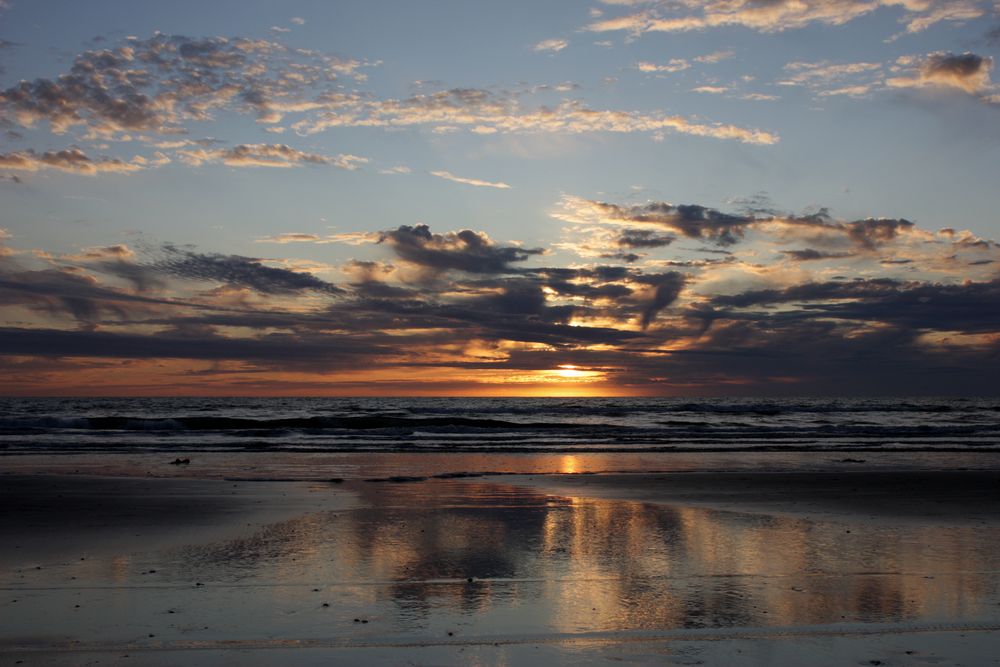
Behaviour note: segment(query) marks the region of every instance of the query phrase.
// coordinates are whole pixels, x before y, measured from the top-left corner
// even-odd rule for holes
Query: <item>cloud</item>
[[[677,299],[686,281],[686,277],[678,272],[669,272],[655,277],[652,299],[642,312],[641,327],[646,330],[658,313],[671,304]]]
[[[44,128],[56,135],[72,134],[76,143],[89,142],[104,149],[108,141],[139,141],[153,152],[131,158],[115,156],[87,161],[70,156],[48,158],[50,167],[87,173],[135,171],[176,160],[189,166],[217,162],[233,166],[282,167],[321,163],[353,170],[366,159],[350,154],[326,156],[294,149],[284,144],[241,143],[232,148],[186,143],[197,126],[221,121],[225,115],[250,116],[268,132],[308,135],[336,127],[399,128],[424,128],[436,134],[461,131],[477,134],[533,134],[649,133],[659,137],[668,132],[762,145],[775,144],[780,138],[771,131],[686,117],[657,110],[594,109],[580,100],[562,99],[556,104],[531,104],[531,96],[575,91],[576,84],[545,85],[509,93],[472,88],[456,88],[396,99],[356,88],[365,82],[368,69],[379,64],[290,47],[270,39],[195,37],[157,33],[146,39],[128,37],[111,47],[82,51],[59,76],[25,80],[0,91],[0,123],[10,128]],[[23,150],[6,156],[24,169],[40,169],[45,161]],[[344,79],[351,79],[354,87],[344,85]]]
[[[850,221],[834,221],[825,210],[805,216],[779,215],[771,212],[727,213],[706,206],[653,201],[636,205],[623,205],[566,195],[551,215],[556,219],[578,225],[610,225],[621,229],[624,239],[627,235],[640,243],[645,238],[654,238],[653,232],[665,230],[689,239],[702,240],[721,246],[732,246],[742,242],[749,233],[776,235],[783,240],[805,240],[817,244],[851,247],[859,251],[872,252],[900,237],[920,236],[921,240],[927,240],[911,221],[903,219],[872,218]],[[714,248],[703,252],[729,252]]]
[[[836,253],[821,251],[814,249],[804,249],[800,250],[783,250],[782,253],[797,261],[813,261],[831,259],[840,259],[854,256],[853,253]]]
[[[285,257],[249,257],[174,245],[148,246],[110,241],[67,254],[9,247],[15,240],[4,234],[0,265],[0,358],[60,359],[60,376],[97,390],[127,380],[93,370],[102,359],[146,360],[136,393],[181,385],[177,373],[207,373],[205,362],[232,361],[231,372],[212,366],[221,391],[238,389],[249,373],[276,392],[288,388],[293,376],[346,392],[365,383],[403,376],[453,382],[459,391],[483,391],[483,382],[501,383],[567,364],[600,371],[604,389],[652,393],[752,392],[827,393],[878,391],[962,392],[995,390],[1000,334],[1000,244],[954,228],[931,231],[903,218],[835,219],[826,209],[797,215],[780,213],[770,201],[757,195],[735,215],[704,204],[616,203],[569,197],[553,210],[566,241],[551,249],[529,248],[470,229],[437,233],[425,224],[327,235],[291,231],[257,240],[276,243],[351,243],[352,259],[339,267]],[[339,279],[320,279],[319,269]]]
[[[69,318],[71,324],[91,325],[104,319],[120,321],[134,321],[171,305],[169,300],[148,297],[104,284],[94,275],[93,270],[103,271],[116,276],[120,267],[127,263],[116,257],[113,261],[101,261],[97,258],[76,258],[73,264],[63,261],[37,269],[22,266],[14,252],[0,252],[0,303],[11,313],[28,311],[40,313],[47,319]],[[141,290],[158,283],[155,277],[134,280],[130,277],[121,276]]]
[[[687,60],[676,58],[670,60],[667,64],[661,65],[643,61],[636,63],[635,67],[640,71],[650,73],[674,73],[688,69],[692,66]]]
[[[688,238],[708,240],[723,245],[731,245],[737,242],[747,227],[756,221],[753,217],[725,214],[713,209],[697,205],[675,205],[663,202],[655,202],[643,205],[625,206],[568,196],[564,198],[559,210],[552,214],[558,219],[576,223],[602,223],[629,226],[649,227],[670,230]]]
[[[914,224],[908,220],[898,219],[878,219],[870,218],[846,223],[844,227],[849,238],[864,249],[871,250],[882,244],[891,241],[902,233],[908,232],[914,229]]]
[[[405,226],[379,234],[377,242],[390,246],[399,258],[417,265],[438,271],[456,269],[471,273],[501,273],[510,271],[512,263],[525,261],[533,255],[543,254],[541,249],[529,249],[513,246],[498,246],[484,233],[467,230],[442,234],[432,233],[427,225]]]
[[[121,138],[137,131],[171,135],[183,133],[188,122],[211,120],[215,111],[226,110],[255,114],[260,122],[277,123],[285,113],[303,111],[323,105],[302,94],[312,88],[325,88],[342,75],[362,80],[368,63],[289,48],[275,42],[244,38],[196,38],[158,33],[148,39],[128,38],[115,48],[86,51],[76,56],[68,72],[52,79],[43,78],[21,82],[0,92],[0,120],[29,128],[45,121],[57,135],[79,126],[86,129],[90,137]]]
[[[275,243],[282,244],[306,242],[318,242],[323,238],[315,234],[290,232],[259,238],[254,242],[265,243]]]
[[[705,86],[700,86],[692,89],[692,92],[695,92],[709,94],[723,94],[731,91],[727,86]]]
[[[333,166],[348,170],[357,170],[360,164],[368,162],[367,158],[346,154],[342,154],[331,157],[300,151],[284,144],[242,144],[231,148],[219,149],[185,149],[177,151],[181,161],[194,166],[200,166],[205,163],[220,162],[228,166],[239,167],[269,167],[286,168],[307,165],[316,165]]]
[[[792,62],[785,65],[784,69],[790,73],[789,77],[780,83],[787,84],[828,84],[852,75],[879,71],[882,67],[881,63],[865,62],[843,63],[831,63],[827,61],[819,62]]]
[[[785,65],[786,76],[776,82],[783,86],[805,86],[813,90],[817,98],[840,96],[863,97],[875,92],[893,88],[917,88],[930,87],[959,90],[992,102],[990,94],[997,90],[989,76],[994,64],[992,58],[971,53],[957,54],[938,52],[923,56],[903,56],[886,65],[874,62],[831,63],[827,61],[813,62],[792,62]]]
[[[862,97],[874,90],[882,88],[883,67],[882,63],[866,62],[832,63],[828,61],[810,62],[797,61],[789,63],[784,66],[787,76],[777,81],[778,86],[804,86],[810,88],[818,98],[844,95],[854,97]]]
[[[779,137],[771,132],[732,125],[706,123],[674,115],[615,110],[594,110],[578,101],[562,101],[558,105],[527,109],[516,96],[497,94],[483,89],[451,89],[424,95],[416,95],[404,100],[368,100],[356,95],[342,96],[330,102],[337,110],[319,112],[313,117],[293,124],[294,130],[305,135],[320,132],[332,127],[386,127],[430,126],[436,131],[453,131],[462,128],[478,133],[562,133],[577,134],[601,132],[622,133],[649,132],[671,132],[764,145],[778,143]]]
[[[325,337],[284,334],[270,334],[255,338],[234,338],[203,331],[193,335],[180,335],[175,332],[150,335],[89,331],[72,331],[0,328],[0,341],[6,354],[66,357],[93,357],[139,359],[239,360],[277,366],[283,357],[285,368],[300,364],[326,370],[333,368],[351,368],[361,357],[374,358],[390,355],[394,350],[373,343],[369,340],[356,341],[342,335],[335,346]]]
[[[676,240],[676,236],[661,235],[651,230],[637,229],[626,229],[617,240],[618,245],[633,248],[655,248],[668,246]]]
[[[904,328],[963,331],[968,333],[993,332],[1000,329],[1000,311],[993,310],[1000,302],[1000,281],[972,282],[960,284],[945,284],[877,278],[840,282],[811,282],[784,289],[751,291],[729,296],[720,296],[713,299],[714,304],[727,307],[747,308],[764,305],[797,303],[809,306],[792,312],[798,318],[822,316],[857,321],[869,320]]]
[[[551,52],[553,53],[558,52],[566,48],[569,44],[568,40],[562,39],[546,39],[536,44],[533,48],[534,51],[541,52]]]
[[[735,51],[729,50],[720,50],[701,56],[695,57],[693,61],[701,63],[714,64],[733,57],[735,56]]]
[[[508,189],[512,186],[502,182],[492,182],[476,179],[459,177],[446,171],[432,171],[431,174],[440,178],[458,183],[480,187],[486,187],[502,189]]]
[[[846,96],[858,98],[866,96],[872,89],[871,85],[860,84],[829,89],[818,92],[818,97]]]
[[[963,22],[979,18],[985,13],[979,2],[959,0],[949,2],[926,3],[924,13],[913,16],[906,23],[906,32],[911,33],[921,32],[942,21],[948,21]]]
[[[392,167],[386,168],[379,171],[380,174],[393,175],[408,174],[412,172],[411,168],[403,165],[397,165]]]
[[[819,0],[710,0],[705,2],[649,3],[631,3],[622,5],[630,8],[628,13],[610,17],[601,16],[586,27],[589,31],[600,32],[624,31],[636,35],[651,32],[679,32],[738,26],[766,33],[802,28],[815,24],[836,26],[843,25],[882,8],[890,8],[903,11],[900,18],[908,32],[920,32],[937,23],[944,21],[966,21],[984,15],[983,3],[969,0]]]
[[[91,247],[84,249],[78,253],[66,256],[67,259],[71,259],[83,261],[115,259],[124,260],[133,258],[135,254],[131,248],[124,244],[113,244],[115,245]]]
[[[151,265],[156,271],[187,280],[217,282],[240,287],[246,287],[264,294],[278,295],[309,291],[321,292],[333,295],[342,293],[341,289],[335,285],[322,280],[309,273],[266,266],[263,259],[245,257],[237,255],[203,254],[189,249],[166,244],[160,248],[161,258]]]
[[[92,159],[79,149],[71,148],[58,151],[47,151],[43,153],[37,153],[32,150],[0,154],[0,168],[21,171],[33,172],[50,169],[66,172],[92,176],[101,173],[111,173],[126,174],[142,170],[146,166],[142,160],[134,160],[129,163],[116,158],[103,157]]]
[[[940,52],[933,53],[918,61],[914,71],[907,75],[890,78],[885,82],[889,87],[900,88],[924,87],[928,86],[957,89],[970,94],[977,94],[985,92],[993,87],[990,76],[994,63],[992,58],[971,53],[956,54]],[[902,61],[902,65],[910,65],[912,59],[907,58]]]

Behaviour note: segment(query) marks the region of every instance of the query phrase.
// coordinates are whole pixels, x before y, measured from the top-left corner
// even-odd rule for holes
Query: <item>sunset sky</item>
[[[710,395],[997,394],[1000,370],[1000,224],[1000,4],[992,0],[606,0],[602,2],[188,2],[0,0],[0,391],[17,395]]]

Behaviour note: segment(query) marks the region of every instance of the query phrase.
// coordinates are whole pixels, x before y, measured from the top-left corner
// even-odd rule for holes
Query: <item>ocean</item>
[[[14,398],[0,399],[0,454],[171,452],[388,452],[481,453],[825,452],[1000,452],[1000,400],[993,398],[765,399],[575,398]]]

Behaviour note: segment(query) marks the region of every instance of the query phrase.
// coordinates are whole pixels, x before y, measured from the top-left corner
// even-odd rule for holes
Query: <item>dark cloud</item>
[[[886,83],[891,87],[906,88],[929,86],[958,89],[966,93],[975,95],[990,91],[992,87],[990,76],[994,63],[992,58],[971,53],[956,54],[938,51],[918,60],[914,68],[899,76],[888,79]]]
[[[746,307],[782,303],[851,298],[849,299],[879,297],[897,290],[903,285],[899,281],[891,279],[874,279],[843,282],[806,283],[782,289],[752,290],[733,295],[721,295],[713,298],[712,303],[722,306]]]
[[[553,280],[546,283],[547,286],[559,295],[581,297],[589,299],[621,299],[631,295],[632,291],[629,287],[619,284],[609,284],[597,285],[590,283],[572,282]]]
[[[100,261],[95,267],[104,273],[118,277],[132,284],[135,290],[142,293],[165,288],[166,284],[161,275],[156,271],[147,266],[134,263],[123,258],[110,261]]]
[[[893,240],[900,234],[913,229],[915,224],[907,220],[901,219],[865,219],[847,223],[845,227],[849,238],[858,245],[869,250]]]
[[[128,38],[115,48],[88,50],[76,56],[68,72],[53,79],[41,78],[19,83],[0,92],[0,119],[26,127],[46,121],[57,134],[79,125],[101,135],[140,131],[170,134],[182,133],[185,120],[207,120],[215,110],[227,108],[254,113],[262,121],[275,122],[285,110],[303,102],[299,94],[312,85],[328,86],[340,74],[354,74],[363,63],[342,60],[314,52],[291,51],[278,43],[244,38],[194,38],[159,33],[148,39]]]
[[[945,73],[961,77],[967,77],[973,75],[983,69],[988,63],[990,59],[972,53],[958,54],[936,54],[929,58],[924,69],[929,73]]]
[[[721,321],[699,339],[697,347],[658,356],[650,355],[631,359],[629,369],[617,380],[622,383],[646,384],[650,377],[669,377],[671,382],[706,389],[716,394],[801,396],[806,395],[942,395],[997,394],[987,377],[1000,370],[996,350],[956,349],[936,353],[919,344],[915,332],[892,327],[848,333],[835,323],[815,319],[788,322],[771,320],[749,321]]]
[[[617,253],[603,253],[599,255],[600,258],[605,259],[615,259],[629,263],[633,263],[641,259],[644,255],[633,253],[624,253],[621,252]]]
[[[676,240],[675,236],[661,235],[649,230],[627,230],[617,240],[618,245],[631,248],[655,248],[668,246]]]
[[[975,333],[1000,331],[1000,280],[949,285],[888,279],[859,279],[845,282],[808,283],[784,289],[750,291],[735,295],[713,297],[712,302],[715,306],[746,308],[769,305],[799,303],[801,308],[783,310],[780,317],[786,320],[824,318],[865,322],[875,322],[912,331],[929,330]]]
[[[128,293],[101,285],[95,277],[83,271],[70,268],[30,271],[14,266],[0,271],[0,303],[9,307],[22,306],[57,317],[67,315],[78,323],[89,324],[107,318],[124,321],[140,318],[144,313],[155,312],[154,308],[171,304],[166,300],[149,298]]]
[[[845,258],[853,256],[853,253],[835,253],[825,252],[814,249],[804,249],[800,250],[796,250],[782,251],[782,253],[798,261],[808,261]]]
[[[392,258],[357,259],[338,267],[348,279],[338,285],[310,274],[273,266],[266,259],[200,251],[193,247],[110,244],[59,255],[0,247],[0,309],[9,314],[0,327],[0,356],[60,358],[70,375],[78,361],[95,373],[100,359],[190,359],[199,363],[163,365],[190,373],[209,373],[228,383],[242,373],[280,383],[282,374],[379,370],[386,375],[409,377],[407,367],[440,368],[442,381],[456,381],[450,371],[488,371],[492,380],[572,364],[606,374],[613,385],[647,391],[831,393],[850,390],[940,393],[997,390],[986,380],[1000,370],[1000,280],[988,265],[997,260],[995,245],[967,233],[948,230],[932,235],[899,218],[838,222],[824,213],[762,221],[745,253],[709,248],[724,255],[691,260],[693,249],[670,247],[684,256],[637,265],[594,264],[525,266],[546,260],[543,250],[496,242],[478,231],[434,233],[425,224],[349,237],[379,243]],[[782,256],[801,262],[850,256],[862,279],[830,279],[807,263],[789,268]],[[766,289],[740,289],[746,275],[755,281],[799,281]],[[831,239],[830,245],[783,250],[813,235]],[[648,242],[665,232],[640,228],[633,238]],[[600,236],[613,249],[626,229]],[[18,362],[21,376],[29,376],[28,366]]]
[[[753,217],[726,214],[714,209],[698,205],[675,205],[662,202],[653,202],[642,206],[622,207],[605,203],[600,205],[609,217],[631,223],[654,224],[670,230],[688,238],[708,240],[723,245],[733,245],[744,236],[745,229],[756,221]]]
[[[482,233],[469,230],[440,234],[432,233],[427,225],[403,226],[398,229],[381,233],[379,242],[390,246],[399,258],[433,271],[459,270],[470,273],[504,273],[512,270],[511,263],[524,261],[533,255],[544,254],[544,249],[529,249],[513,246],[499,246]]]
[[[718,259],[679,260],[666,260],[658,262],[657,265],[662,266],[676,268],[700,268],[723,264],[732,264],[736,262],[736,258],[730,254],[725,257]]]
[[[72,148],[63,150],[38,153],[32,150],[0,154],[0,168],[31,172],[47,169],[54,169],[66,172],[94,175],[101,172],[120,173],[130,173],[144,168],[144,162],[126,162],[120,159],[103,157],[94,159],[79,149]]]
[[[573,314],[587,309],[546,305],[539,288],[522,282],[506,286],[497,294],[441,303],[432,297],[412,292],[405,295],[395,294],[388,298],[369,298],[336,306],[331,315],[351,322],[356,330],[433,328],[443,330],[435,342],[439,344],[453,344],[476,340],[539,343],[561,348],[589,344],[619,345],[640,335],[635,332],[608,327],[574,326],[567,323]]]
[[[320,279],[309,273],[292,271],[287,269],[265,266],[262,259],[245,257],[236,255],[202,254],[189,249],[166,244],[160,250],[163,257],[151,266],[158,271],[184,279],[219,282],[230,285],[249,288],[264,294],[279,295],[307,291],[314,291],[334,295],[340,294],[344,291],[335,285]]]
[[[176,332],[154,335],[121,334],[96,331],[64,331],[49,329],[0,328],[0,348],[8,355],[35,355],[47,357],[103,357],[135,359],[150,359],[243,360],[273,365],[295,366],[299,364],[327,369],[332,367],[349,368],[363,357],[371,358],[393,354],[396,350],[371,343],[369,339],[355,339],[349,336],[308,336],[285,334],[271,334],[253,338],[230,338],[203,332],[196,336]]]
[[[64,132],[68,127],[91,121],[103,128],[118,130],[164,129],[163,119],[152,98],[139,91],[149,85],[145,74],[138,75],[130,73],[129,61],[119,49],[118,53],[109,51],[88,52],[78,57],[70,72],[57,80],[41,79],[22,81],[0,93],[0,107],[7,119],[28,127],[42,120],[50,122],[54,132]],[[112,74],[107,80],[102,74]]]
[[[671,304],[676,300],[684,286],[686,281],[684,274],[677,272],[669,272],[664,274],[643,277],[653,286],[653,297],[642,312],[641,325],[643,329],[648,328],[658,313]]]
[[[622,205],[566,195],[563,200],[561,210],[554,214],[555,218],[579,224],[603,223],[620,227],[620,245],[627,247],[661,247],[669,244],[671,237],[656,233],[656,228],[661,228],[685,238],[706,241],[723,247],[697,249],[699,252],[720,253],[731,252],[723,248],[740,243],[749,232],[772,233],[775,226],[780,228],[784,236],[813,244],[849,243],[865,250],[873,250],[914,229],[914,223],[904,219],[871,218],[846,222],[834,220],[824,207],[810,214],[785,216],[725,213],[713,208],[694,204],[680,205],[655,201],[640,205]]]

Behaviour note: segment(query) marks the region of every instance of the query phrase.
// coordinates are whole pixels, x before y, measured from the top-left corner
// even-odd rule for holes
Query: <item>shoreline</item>
[[[236,452],[192,452],[180,450],[150,453],[136,452],[61,454],[0,454],[0,478],[8,474],[29,474],[88,475],[144,478],[241,479],[279,479],[322,482],[331,479],[354,479],[448,475],[598,473],[642,473],[646,474],[772,472],[819,472],[979,470],[1000,471],[1000,456],[992,452],[968,453],[909,453],[887,452],[857,454],[764,452],[751,454],[722,452],[609,454],[605,453],[442,453],[420,452],[338,453]],[[176,458],[191,460],[188,465],[171,465]]]

